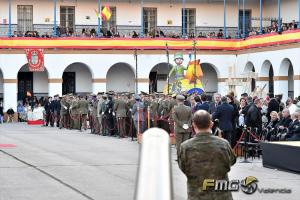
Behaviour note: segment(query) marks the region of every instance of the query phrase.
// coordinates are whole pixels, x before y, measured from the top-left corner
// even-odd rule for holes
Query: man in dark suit
[[[219,127],[222,131],[223,132],[223,136],[231,145],[232,143],[232,134],[233,130],[232,123],[234,113],[234,109],[232,105],[229,105],[227,101],[227,97],[222,97],[221,100],[222,104],[216,108],[216,110],[213,114],[213,120],[218,119],[219,121]]]
[[[195,100],[197,103],[195,107],[195,111],[202,110],[204,110],[208,112],[210,107],[210,106],[207,100],[207,96],[205,94],[201,94],[201,102],[199,98],[199,101],[199,103],[197,99],[200,97],[197,96],[198,98],[195,97]]]
[[[300,123],[299,119],[300,113],[300,112],[296,112],[292,114],[292,119],[293,121],[289,124],[288,129],[287,139],[288,138],[290,138],[299,131]]]
[[[283,108],[282,114],[282,118],[276,126],[277,127],[281,130],[287,129],[292,121],[289,110],[286,107],[284,110]]]
[[[221,94],[217,93],[215,93],[214,96],[214,102],[213,102],[210,104],[209,113],[213,114],[216,110],[216,109],[220,104],[221,106]]]
[[[262,116],[261,114],[262,100],[258,98],[256,99],[255,99],[253,104],[250,107],[247,112],[245,116],[245,124],[248,126],[246,127],[256,128],[258,129],[258,133],[261,133],[262,129]]]

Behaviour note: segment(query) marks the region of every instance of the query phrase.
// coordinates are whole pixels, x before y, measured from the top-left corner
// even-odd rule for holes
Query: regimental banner
[[[33,72],[36,71],[44,71],[44,60],[43,49],[25,49],[27,60],[28,61],[29,71]]]

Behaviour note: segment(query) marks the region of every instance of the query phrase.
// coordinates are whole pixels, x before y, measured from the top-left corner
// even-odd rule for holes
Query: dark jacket
[[[297,130],[299,135],[299,132],[300,122],[297,118],[296,120],[290,123],[288,127],[288,134],[291,136],[296,133],[297,135]]]
[[[195,111],[202,110],[206,110],[208,113],[210,106],[208,102],[203,102],[205,103],[200,104],[202,103],[197,103],[195,107]]]
[[[216,110],[213,114],[213,120],[218,119],[219,119],[219,128],[223,131],[232,131],[233,129],[232,122],[233,120],[234,110],[233,106],[232,106],[227,103],[224,103],[219,106],[218,106]]]
[[[245,124],[249,127],[255,128],[253,127],[255,127],[259,129],[260,131],[262,128],[262,117],[260,109],[254,104],[252,104],[248,110],[246,115],[245,116]]]
[[[282,126],[286,128],[288,128],[290,124],[292,121],[291,117],[290,116],[286,118],[282,118],[277,125],[277,127]]]
[[[209,113],[213,114],[216,110],[217,107],[221,105],[221,103],[220,101],[217,105],[215,104],[217,103],[213,102],[210,104]]]
[[[0,106],[0,115],[3,116],[3,108],[4,107]]]

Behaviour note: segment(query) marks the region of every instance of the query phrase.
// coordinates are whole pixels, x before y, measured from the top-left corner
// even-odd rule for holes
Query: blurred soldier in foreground
[[[182,171],[187,177],[187,182],[188,200],[232,200],[232,195],[230,191],[222,192],[224,191],[213,191],[214,187],[211,187],[212,190],[203,190],[203,182],[205,179],[228,180],[228,175],[226,174],[230,171],[230,167],[237,161],[228,141],[211,134],[211,128],[213,124],[211,117],[207,111],[200,110],[195,113],[193,120],[193,126],[196,133],[195,137],[181,144],[179,156],[179,166]]]

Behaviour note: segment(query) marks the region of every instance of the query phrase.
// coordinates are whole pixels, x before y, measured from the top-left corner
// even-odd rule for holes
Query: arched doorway
[[[214,95],[212,94],[218,92],[218,77],[215,66],[209,63],[201,63],[202,73],[203,71],[203,76],[201,80],[203,87],[204,91],[210,96]]]
[[[108,91],[121,92],[128,92],[133,93],[135,90],[135,74],[132,68],[129,64],[125,63],[117,63],[110,67],[110,68],[107,73],[106,78],[107,83],[106,84],[106,90]]]
[[[244,73],[245,73],[247,77],[247,74],[251,74],[248,72],[252,72],[252,75],[255,71],[255,68],[252,62],[248,62],[245,67]],[[249,92],[253,92],[255,90],[256,86],[256,80],[255,78],[251,78],[250,85],[247,86],[250,87],[246,89],[248,90],[248,89],[252,90]]]
[[[158,92],[163,92],[164,90],[164,85],[166,84],[168,76],[169,71],[172,69],[172,65],[167,63],[160,63],[156,65],[155,65],[150,72],[149,77],[149,93]]]
[[[28,64],[24,64],[19,71],[17,76],[18,80],[18,95],[17,97],[18,101],[23,101],[26,97],[35,96],[38,98],[46,96],[48,96],[48,73],[46,68],[45,67],[44,71],[40,71],[30,72]]]
[[[89,68],[86,64],[80,63],[73,63],[66,68],[63,73],[62,80],[63,78],[62,89],[62,94],[70,94],[68,93],[77,94],[81,94],[85,95],[89,93],[92,93],[92,74]]]
[[[280,89],[284,91],[288,91],[287,96],[287,97],[291,97],[294,98],[294,73],[293,66],[291,62],[288,58],[285,58],[281,63],[279,72],[279,76],[286,77],[287,77],[287,80],[285,80],[285,83],[281,84],[281,88]]]
[[[274,94],[274,73],[272,64],[269,60],[265,60],[267,61],[264,61],[262,67],[260,75],[260,77],[264,77],[262,78],[268,77],[267,83],[266,83],[268,86],[266,91],[270,94]]]

